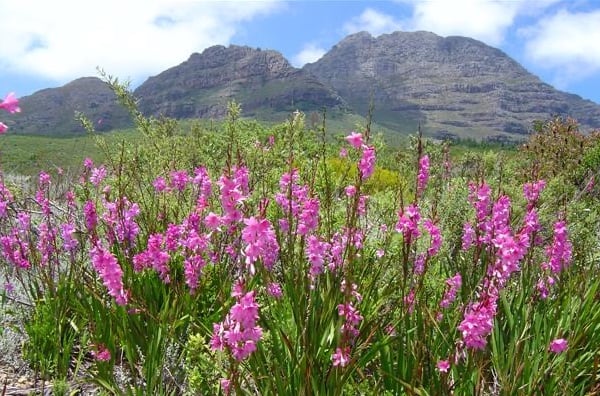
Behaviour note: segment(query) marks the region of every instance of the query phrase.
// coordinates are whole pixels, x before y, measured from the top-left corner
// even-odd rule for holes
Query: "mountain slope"
[[[426,32],[397,32],[373,38],[369,33],[363,32],[346,37],[315,63],[307,64],[303,69],[317,77],[321,82],[336,90],[355,111],[365,115],[372,97],[375,110],[375,119],[386,126],[405,132],[414,132],[417,124],[421,123],[426,133],[441,136],[450,134],[479,137],[489,136],[506,137],[527,133],[534,120],[544,120],[554,115],[569,115],[574,117],[586,128],[600,128],[600,106],[577,96],[561,92],[542,82],[501,51],[469,38],[459,37],[442,37]]]
[[[31,95],[20,98],[21,112],[11,115],[7,118],[11,133],[45,135],[69,135],[86,133],[75,117],[75,111],[83,112],[93,123],[97,131],[106,131],[131,125],[128,113],[117,104],[115,95],[106,84],[98,78],[92,77],[85,77],[73,81],[59,88],[50,88],[38,91]]]
[[[228,47],[214,46],[207,49],[200,54],[196,53],[183,63],[148,79],[133,93],[140,98],[139,105],[143,113],[151,115],[164,115],[176,118],[211,117],[220,117],[226,113],[227,103],[233,99],[241,103],[244,116],[256,116],[268,118],[277,113],[288,114],[297,109],[307,112],[325,107],[334,108],[342,108],[346,105],[333,91],[305,72],[294,68],[279,52],[232,45]]]

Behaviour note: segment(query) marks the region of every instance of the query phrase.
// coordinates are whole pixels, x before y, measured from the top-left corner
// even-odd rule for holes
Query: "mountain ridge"
[[[334,89],[358,111],[365,112],[372,96],[375,108],[374,118],[385,124],[393,124],[395,119],[411,114],[413,121],[426,125],[429,134],[450,134],[458,128],[469,128],[475,135],[479,131],[502,135],[526,134],[532,122],[539,119],[546,119],[553,115],[572,115],[585,127],[600,128],[600,106],[576,96],[559,91],[542,81],[500,50],[473,39],[457,36],[442,37],[429,32],[395,32],[374,37],[365,31],[346,37],[317,61],[303,66],[306,70]]]
[[[283,121],[292,111],[318,112],[325,108],[332,114],[366,114],[373,104],[375,121],[400,134],[414,133],[419,125],[427,135],[443,138],[452,137],[469,137],[500,140],[521,139],[528,134],[534,121],[545,120],[557,115],[576,117],[584,130],[600,129],[600,105],[576,95],[557,90],[534,75],[502,51],[471,38],[456,36],[442,37],[430,32],[395,32],[375,37],[366,32],[355,33],[342,39],[317,61],[296,69],[280,52],[236,45],[208,47],[201,53],[194,53],[185,61],[149,78],[134,91],[142,113],[153,116],[164,115],[176,118],[219,118],[225,115],[228,100],[241,102],[244,116],[268,120]],[[11,127],[15,133],[38,133],[61,127],[63,133],[80,133],[77,127],[66,121],[68,111],[83,111],[92,119],[103,120],[101,130],[129,126],[123,111],[114,109],[110,93],[98,86],[99,79],[82,78],[58,88],[42,90],[22,99],[22,107],[27,117],[13,117]],[[53,102],[64,102],[66,106],[48,105]],[[83,91],[80,95],[74,93],[74,86]]]

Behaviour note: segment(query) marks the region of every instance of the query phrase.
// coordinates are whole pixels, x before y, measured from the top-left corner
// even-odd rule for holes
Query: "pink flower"
[[[220,198],[223,209],[223,215],[221,218],[222,223],[227,226],[232,226],[236,223],[242,220],[242,214],[240,210],[241,203],[246,199],[244,192],[248,185],[243,183],[248,181],[243,177],[238,177],[231,179],[225,175],[222,175],[217,183],[220,189]]]
[[[246,258],[245,262],[249,267],[251,274],[254,274],[254,263],[261,257],[263,265],[270,270],[278,257],[279,248],[274,231],[270,222],[265,219],[256,219],[254,216],[243,220],[246,226],[242,232],[242,239],[247,245],[244,250],[244,254]]]
[[[523,192],[526,199],[528,203],[528,209],[531,209],[535,204],[539,197],[539,194],[542,192],[546,185],[546,183],[543,179],[535,182],[530,183],[526,183],[523,187]]]
[[[269,283],[267,286],[267,293],[272,297],[276,299],[280,299],[283,295],[281,287],[278,283],[272,282],[274,283]]]
[[[469,249],[472,246],[476,236],[475,230],[473,228],[470,223],[466,222],[463,226],[462,246],[462,250],[465,251]]]
[[[445,282],[448,287],[440,303],[440,307],[444,308],[448,308],[452,304],[456,298],[456,293],[460,288],[462,284],[462,278],[459,272],[455,276],[448,279]]]
[[[311,265],[309,270],[311,278],[314,278],[322,273],[323,274],[325,261],[330,261],[329,256],[329,251],[331,247],[329,243],[320,241],[317,236],[312,235],[308,237],[305,249],[305,254],[308,260]]]
[[[158,176],[153,182],[153,186],[156,192],[163,192],[167,190],[167,184],[165,180],[162,176]]]
[[[498,291],[493,288],[488,288],[482,295],[479,301],[470,305],[464,315],[464,318],[457,328],[462,334],[463,341],[468,348],[484,350],[487,343],[486,337],[492,332],[494,320],[497,310]]]
[[[180,170],[182,171],[174,171],[170,172],[171,186],[179,191],[184,191],[186,187],[189,182],[190,182],[190,178],[185,170]]]
[[[102,280],[110,295],[115,298],[117,305],[126,305],[128,301],[128,296],[124,289],[122,278],[123,274],[122,270],[116,258],[112,253],[100,246],[96,246],[91,249],[90,252],[91,261],[94,268]]]
[[[592,175],[586,185],[584,189],[584,191],[589,192],[591,192],[593,189],[595,185],[595,179],[594,175]]]
[[[220,380],[220,384],[222,391],[223,389],[223,394],[228,395],[230,394],[230,390],[231,382],[229,379],[223,378]]]
[[[440,372],[447,373],[450,367],[450,364],[448,360],[439,360],[436,365],[437,370]]]
[[[245,294],[239,289],[235,294],[237,302],[231,309],[222,322],[213,324],[213,335],[209,344],[213,350],[221,350],[226,349],[230,351],[232,355],[236,360],[240,361],[245,359],[256,350],[256,344],[262,337],[262,327],[255,325],[259,317],[258,313],[259,307],[254,297],[254,290]]]
[[[398,215],[398,221],[395,228],[396,231],[403,234],[405,240],[408,240],[412,238],[416,238],[420,236],[420,233],[418,225],[421,218],[418,206],[413,205],[411,204],[400,212]]]
[[[347,197],[351,197],[355,195],[356,191],[356,187],[354,185],[350,185],[345,188],[345,193]]]
[[[76,230],[74,225],[71,223],[66,223],[61,226],[61,234],[63,241],[63,248],[67,251],[72,252],[76,249],[78,245],[78,240],[73,237]]]
[[[490,210],[490,200],[491,190],[489,186],[485,182],[480,186],[470,183],[468,187],[470,192],[468,197],[469,201],[476,210],[476,215],[478,223],[483,223]]]
[[[211,194],[212,188],[212,183],[210,177],[206,168],[202,167],[194,168],[194,174],[193,183],[199,186],[201,195],[207,198]]]
[[[84,205],[84,215],[86,228],[89,233],[95,230],[97,223],[97,215],[96,208],[94,202],[90,201],[86,201]]]
[[[341,148],[339,152],[339,157],[342,158],[347,158],[348,154],[348,152],[346,148]]]
[[[333,366],[335,367],[337,366],[344,367],[349,363],[350,359],[350,348],[348,347],[340,348],[338,347],[335,352],[332,356]]]
[[[425,155],[419,159],[419,172],[417,178],[417,195],[421,196],[426,187],[429,177],[429,171],[430,165],[429,156]]]
[[[428,219],[423,222],[423,227],[427,230],[431,237],[431,244],[427,251],[428,256],[432,256],[436,255],[439,251],[442,243],[442,238],[440,229],[429,219]]]
[[[92,173],[89,179],[92,184],[96,187],[104,180],[107,174],[106,170],[103,166],[99,168],[93,168],[91,172],[93,172]]]
[[[371,146],[364,146],[362,156],[358,164],[358,166],[360,173],[361,179],[364,180],[368,178],[373,174],[375,167],[376,157],[375,152],[375,148]]]
[[[566,350],[568,346],[568,344],[567,340],[562,338],[558,338],[551,341],[549,347],[549,351],[554,353],[557,354],[562,352]]]
[[[4,285],[4,289],[5,293],[10,294],[14,291],[14,285],[12,283],[8,282],[7,281]]]
[[[363,143],[363,139],[362,134],[354,132],[351,132],[351,134],[345,137],[346,141],[352,146],[356,149],[360,149]]]
[[[85,158],[83,162],[83,166],[88,169],[90,169],[94,166],[93,164],[93,160],[90,158]]]
[[[166,283],[170,282],[169,274],[171,273],[168,264],[170,260],[170,255],[164,251],[164,239],[162,234],[151,234],[148,239],[147,249],[144,251],[135,255],[133,260],[134,264],[134,269],[137,271],[141,271],[145,268],[153,268],[160,274],[160,278]]]
[[[15,95],[13,91],[6,96],[7,97],[3,100],[5,101],[0,102],[0,109],[3,109],[10,113],[20,112],[20,109],[18,105],[18,100]]]
[[[8,129],[8,128],[4,123],[0,122],[0,134],[1,134],[5,133]]]
[[[102,345],[100,345],[97,351],[92,351],[92,356],[98,361],[106,362],[110,361],[111,357],[110,351],[105,347]]]
[[[218,215],[212,212],[209,212],[206,216],[204,220],[204,223],[208,229],[216,230],[219,227],[220,223],[220,219]]]
[[[546,253],[549,259],[550,270],[554,273],[558,273],[570,265],[572,257],[572,245],[568,236],[567,226],[565,221],[557,221],[554,225],[554,236],[552,244],[546,248]]]

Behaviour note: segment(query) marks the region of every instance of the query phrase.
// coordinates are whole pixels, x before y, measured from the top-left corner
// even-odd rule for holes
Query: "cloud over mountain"
[[[214,2],[175,0],[160,0],[154,1],[134,0],[122,1],[114,0],[75,2],[68,0],[56,0],[49,2],[20,0],[0,2],[0,68],[14,72],[30,73],[46,78],[62,81],[84,75],[93,75],[98,66],[124,78],[138,79],[160,71],[195,52],[217,43],[228,44],[241,22],[278,10],[278,2],[268,0],[253,2]]]

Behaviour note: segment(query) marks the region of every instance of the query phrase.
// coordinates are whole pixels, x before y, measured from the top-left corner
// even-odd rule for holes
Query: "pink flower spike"
[[[428,155],[425,155],[419,159],[419,172],[417,178],[417,196],[421,196],[427,185],[428,179],[429,179],[429,175],[430,163]]]
[[[450,367],[450,364],[448,360],[439,360],[436,365],[436,367],[438,371],[443,373],[447,373]]]
[[[549,347],[549,351],[554,353],[557,354],[562,352],[566,350],[568,346],[568,344],[567,340],[562,338],[558,338],[551,341]]]
[[[351,132],[351,134],[345,137],[345,140],[352,146],[356,149],[360,149],[363,143],[363,139],[362,134],[354,132]]]
[[[4,123],[0,122],[0,134],[1,134],[5,133],[8,129],[8,128]]]
[[[18,105],[18,100],[15,95],[13,91],[6,96],[6,97],[3,102],[0,103],[0,108],[5,110],[10,113],[13,113],[20,112],[20,109]]]

